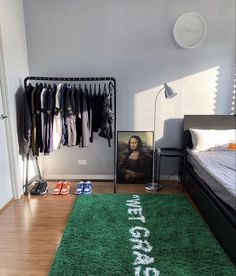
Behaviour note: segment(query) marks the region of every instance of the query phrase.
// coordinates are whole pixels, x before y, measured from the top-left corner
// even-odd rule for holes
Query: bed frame
[[[185,171],[185,184],[186,190],[209,226],[211,230],[231,260],[236,264],[236,211],[229,207],[214,194],[204,181],[203,182],[193,170],[191,165],[187,161]],[[236,128],[236,115],[185,115],[184,118],[183,146],[186,147],[192,148],[191,134],[190,134],[189,128],[212,129],[221,129],[219,130]]]

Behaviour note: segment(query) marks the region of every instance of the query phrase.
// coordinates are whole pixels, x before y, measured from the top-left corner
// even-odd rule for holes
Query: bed
[[[229,175],[229,171],[222,172],[222,179],[227,181],[226,186],[219,185],[220,179],[220,173],[216,173],[217,177],[211,176],[210,170],[208,170],[204,159],[208,160],[207,162],[214,165],[218,158],[223,157],[223,160],[229,157],[230,170],[235,166],[235,162],[236,152],[235,150],[228,151],[220,151],[198,152],[201,154],[194,154],[191,149],[193,148],[193,134],[192,129],[199,129],[208,130],[212,129],[219,130],[226,130],[235,129],[236,123],[236,115],[184,115],[183,147],[187,150],[187,160],[185,170],[185,187],[187,192],[206,221],[215,236],[231,260],[236,264],[236,210],[235,193],[236,189],[235,184],[235,167],[233,177]],[[220,161],[227,169],[228,165]],[[228,180],[226,176],[230,178]]]

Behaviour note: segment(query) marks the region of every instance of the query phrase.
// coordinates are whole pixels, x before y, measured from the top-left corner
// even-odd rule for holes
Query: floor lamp
[[[170,87],[165,83],[164,82],[164,86],[157,92],[155,99],[154,108],[154,129],[154,135],[153,152],[153,161],[152,166],[153,164],[152,171],[152,182],[145,185],[145,189],[151,191],[157,191],[158,189],[158,187],[154,181],[155,181],[155,142],[156,124],[156,105],[159,94],[163,91],[164,91],[165,95],[166,98],[168,99],[172,98],[177,95],[177,93],[173,91],[174,90]]]

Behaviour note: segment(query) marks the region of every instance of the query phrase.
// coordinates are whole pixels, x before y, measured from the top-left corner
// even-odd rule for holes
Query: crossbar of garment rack
[[[117,163],[116,159],[117,153],[117,149],[116,118],[116,79],[112,77],[51,77],[33,76],[29,76],[24,79],[24,86],[26,90],[27,85],[29,80],[36,81],[51,81],[72,82],[91,82],[108,81],[112,82],[114,94],[113,92],[114,105],[113,109],[114,119],[113,128],[114,132],[113,136],[114,146],[114,163],[113,184],[113,192],[116,193],[116,187],[117,179],[116,181]],[[29,183],[28,176],[29,156],[30,154],[29,152],[26,157],[26,167],[25,188],[25,193],[28,194],[28,187]],[[38,160],[37,156],[32,156],[36,168],[37,178],[42,179],[40,169],[38,164]]]

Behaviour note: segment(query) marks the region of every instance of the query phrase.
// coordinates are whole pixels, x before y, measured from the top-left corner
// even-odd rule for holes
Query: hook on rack
[[[111,87],[114,89],[114,83],[111,81],[110,81],[108,86],[110,91]]]

